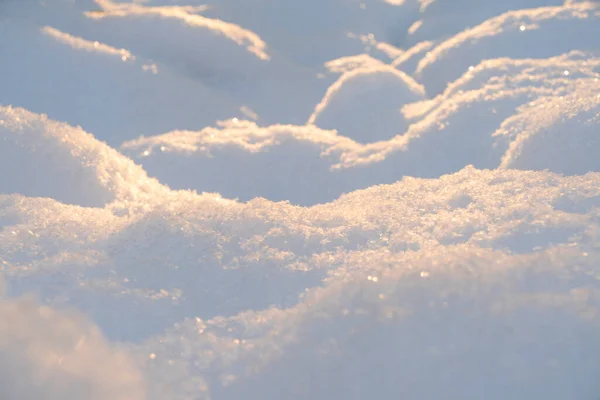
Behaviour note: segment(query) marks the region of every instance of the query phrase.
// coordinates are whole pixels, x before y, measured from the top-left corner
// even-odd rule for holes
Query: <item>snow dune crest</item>
[[[227,197],[245,200],[258,196],[276,200],[289,200],[296,204],[312,204],[331,201],[343,193],[381,183],[391,183],[404,176],[436,177],[455,172],[470,164],[480,168],[504,168],[526,133],[541,129],[568,109],[560,103],[578,103],[564,100],[581,98],[582,104],[594,104],[598,86],[598,59],[587,53],[577,51],[548,59],[530,59],[514,60],[506,58],[487,60],[471,69],[435,98],[403,105],[401,117],[398,103],[381,99],[372,107],[364,101],[364,96],[347,96],[338,102],[333,95],[328,97],[327,107],[345,111],[345,116],[331,120],[352,128],[363,127],[363,135],[379,122],[369,119],[378,113],[391,112],[410,123],[403,134],[378,142],[362,144],[349,139],[342,130],[335,135],[315,127],[281,126],[261,127],[237,119],[218,128],[207,128],[201,131],[174,132],[151,138],[142,138],[124,143],[121,148],[124,153],[141,163],[150,174],[174,188],[223,193]],[[521,169],[552,170],[561,152],[568,151],[574,158],[564,157],[566,163],[572,163],[572,168],[564,167],[555,171],[570,174],[600,170],[593,153],[596,149],[594,139],[598,123],[592,106],[587,120],[573,118],[570,130],[557,129],[553,135],[544,140],[554,157],[537,157],[543,145],[531,143],[531,153],[513,166]],[[514,119],[529,121],[527,126],[512,129],[510,133],[502,133]],[[579,147],[558,145],[587,132]],[[368,67],[344,73],[360,76],[379,70]],[[389,128],[402,127],[402,122],[391,123],[391,117],[380,121]],[[527,108],[539,115],[533,119],[518,110]],[[542,107],[537,105],[545,99],[556,99],[552,106]],[[356,90],[370,90],[370,85],[361,85]],[[567,114],[575,112],[577,106],[571,105]],[[354,124],[354,116],[365,116],[357,119],[362,125]],[[275,162],[279,167],[276,172],[270,170]],[[333,85],[341,91],[343,86]]]

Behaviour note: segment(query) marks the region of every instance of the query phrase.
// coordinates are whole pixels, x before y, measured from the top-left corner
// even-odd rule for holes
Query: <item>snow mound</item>
[[[142,376],[128,356],[123,352],[116,349],[105,340],[98,329],[79,314],[60,312],[47,306],[38,305],[30,298],[3,299],[0,296],[0,318],[3,322],[0,326],[0,349],[2,356],[0,363],[0,381],[3,399],[9,400],[30,399],[59,400],[76,400],[84,398],[94,400],[114,399],[119,400],[141,400],[146,398]]]
[[[322,84],[313,79],[313,71],[304,69],[275,54],[267,53],[267,44],[255,33],[236,24],[201,15],[206,7],[190,7],[175,5],[152,5],[128,2],[123,4],[105,0],[97,1],[101,11],[89,11],[84,14],[92,20],[78,28],[82,37],[89,37],[115,47],[128,49],[134,54],[153,61],[160,68],[167,68],[177,75],[201,83],[224,96],[234,98],[239,107],[246,106],[267,122],[274,122],[275,116],[282,122],[305,120],[318,97]],[[207,106],[211,109],[213,100],[211,96],[203,96],[201,100],[196,102],[196,115]],[[239,116],[237,111],[220,119]],[[166,106],[168,110],[177,108],[177,104]],[[288,96],[291,91],[296,96]],[[204,127],[200,124],[195,129]],[[178,129],[186,129],[180,125]]]
[[[49,120],[46,116],[34,114],[23,109],[0,106],[0,135],[3,144],[0,148],[0,168],[4,171],[16,171],[5,174],[0,184],[0,193],[20,193],[27,196],[50,197],[65,203],[93,207],[101,207],[116,200],[125,202],[137,199],[147,198],[151,193],[155,195],[163,190],[160,184],[147,176],[143,170],[121,155],[115,150],[98,141],[81,129]]]
[[[290,309],[243,313],[233,318],[206,321],[189,319],[140,348],[140,358],[144,357],[154,387],[178,387],[177,399],[195,395],[193,383],[200,379],[185,378],[183,371],[205,371],[208,389],[202,398],[230,398],[250,395],[266,399],[302,397],[327,400],[334,395],[343,398],[363,398],[368,395],[391,400],[401,394],[409,397],[483,399],[501,400],[506,393],[515,399],[543,398],[557,400],[570,396],[594,397],[599,389],[595,379],[599,365],[594,344],[598,333],[597,317],[599,293],[593,278],[586,276],[594,271],[597,254],[582,257],[577,251],[553,251],[529,257],[504,255],[491,251],[474,251],[466,246],[434,251],[429,254],[408,253],[404,255],[373,252],[368,256],[352,258],[347,262],[361,269],[333,280],[324,288],[309,292],[298,306]],[[405,265],[401,268],[389,269],[381,265]],[[191,389],[183,388],[180,382],[190,382]],[[175,356],[182,353],[186,356],[171,363]]]
[[[598,388],[593,378],[598,367],[597,352],[589,347],[598,335],[599,294],[595,269],[599,254],[593,247],[597,237],[594,207],[584,214],[554,208],[565,196],[580,192],[580,198],[572,198],[573,210],[598,196],[597,175],[565,179],[545,172],[479,171],[470,168],[438,180],[407,179],[395,185],[377,187],[347,195],[337,202],[304,210],[300,208],[272,208],[274,213],[285,217],[288,228],[299,222],[321,230],[326,235],[342,238],[361,237],[362,246],[318,253],[304,262],[304,268],[328,270],[323,288],[310,289],[295,306],[243,312],[229,318],[189,318],[135,349],[137,356],[145,361],[153,392],[178,386],[178,398],[189,396],[197,389],[196,382],[203,382],[206,397],[225,398],[238,397],[244,393],[263,398],[295,397],[328,398],[334,391],[350,398],[359,392],[392,398],[400,391],[411,396],[423,393],[436,398],[448,392],[457,398],[479,398],[491,386],[522,399],[537,397],[559,399],[570,393],[592,395]],[[302,245],[291,251],[295,255],[303,254]],[[185,388],[177,382],[188,382],[191,388]],[[357,227],[353,233],[341,227]]]
[[[570,175],[584,174],[590,171],[600,171],[600,161],[597,156],[600,151],[600,81],[596,79],[580,88],[577,92],[561,98],[553,97],[545,97],[522,108],[519,113],[507,120],[495,135],[516,135],[515,139],[502,159],[501,167],[523,169],[547,169],[554,172]]]
[[[495,131],[514,116],[518,108],[530,103],[535,104],[536,99],[547,97],[575,96],[585,86],[597,87],[599,59],[577,52],[562,56],[540,60],[529,59],[521,60],[499,59],[485,61],[472,68],[458,80],[449,85],[443,94],[430,101],[408,105],[404,110],[405,116],[415,121],[406,132],[406,152],[402,156],[406,166],[401,169],[404,174],[431,177],[453,172],[469,164],[479,168],[498,168],[502,158],[515,139],[514,135],[494,135]],[[547,141],[549,147],[561,152],[559,143]],[[565,119],[568,115],[568,111],[564,107],[557,112]],[[543,120],[537,118],[530,126],[541,125]],[[401,154],[392,153],[388,158],[392,162],[394,155],[398,159]],[[577,120],[572,123],[576,125],[585,123]],[[594,163],[592,155],[586,162]],[[546,165],[534,169],[546,169]],[[581,126],[576,129],[586,129]]]
[[[111,338],[136,341],[161,332],[185,318],[211,319],[220,316],[231,317],[247,309],[260,310],[272,307],[286,308],[294,306],[305,289],[318,286],[323,278],[357,268],[348,266],[348,257],[370,257],[373,251],[398,253],[421,251],[427,253],[431,248],[463,244],[513,253],[531,253],[576,242],[583,244],[595,242],[593,209],[588,203],[600,195],[593,175],[572,180],[545,173],[503,172],[480,172],[468,167],[460,173],[437,180],[406,179],[391,186],[380,186],[347,195],[336,202],[307,209],[258,199],[242,204],[208,193],[200,196],[189,192],[172,192],[149,203],[141,199],[137,213],[120,217],[113,214],[110,209],[90,209],[60,204],[48,199],[30,199],[9,195],[0,201],[0,214],[4,228],[0,233],[0,268],[10,280],[14,295],[32,290],[51,303],[76,306],[90,315]],[[580,207],[589,207],[582,215]],[[567,205],[564,194],[571,200]]]
[[[215,38],[222,37],[236,45],[243,47],[251,54],[261,60],[268,60],[269,56],[266,52],[266,44],[257,34],[232,23],[204,17],[196,13],[202,11],[203,7],[198,8],[181,6],[146,6],[135,3],[118,3],[108,0],[96,0],[97,5],[101,8],[101,11],[91,11],[86,13],[87,17],[99,20],[108,19],[122,19],[133,21],[138,21],[137,28],[143,28],[143,21],[153,21],[160,24],[169,20],[180,22],[191,28],[202,30],[208,30]],[[205,46],[219,47],[221,52],[230,47],[221,41],[213,44],[206,43]],[[175,32],[171,29],[172,37],[162,37],[163,40],[176,40]],[[181,44],[178,40],[178,49],[182,51]],[[148,51],[154,47],[143,47]],[[138,41],[134,41],[135,44],[142,44]],[[161,46],[159,50],[167,50]],[[178,25],[169,24],[174,28]],[[217,52],[210,55],[218,56]],[[212,47],[206,47],[209,52]],[[196,47],[197,53],[200,48]],[[196,43],[197,46],[203,43]],[[158,32],[163,31],[158,28]],[[151,33],[150,29],[147,33]]]
[[[503,57],[520,58],[543,58],[557,56],[575,49],[584,50],[597,50],[597,38],[600,34],[600,9],[597,3],[582,3],[563,7],[548,7],[525,10],[513,11],[488,20],[481,24],[458,34],[441,43],[430,52],[419,63],[416,72],[419,81],[423,83],[429,94],[436,94],[442,92],[448,83],[456,79],[471,67],[486,59]]]
[[[278,125],[262,128],[252,122],[236,120],[217,128],[206,128],[199,132],[178,131],[159,136],[139,139],[122,144],[121,151],[143,165],[150,174],[175,189],[194,189],[206,192],[217,192],[228,198],[238,198],[244,201],[257,197],[264,197],[274,201],[291,201],[297,204],[313,204],[317,202],[325,202],[337,197],[342,193],[331,177],[330,169],[345,149],[361,147],[347,138],[336,136],[335,132],[322,130],[315,127],[303,127]]]
[[[471,168],[433,180],[409,178],[345,195],[335,202],[308,208],[256,199],[243,204],[209,193],[157,191],[152,199],[137,197],[130,200],[139,212],[125,216],[114,215],[111,208],[91,209],[59,204],[51,200],[4,196],[0,202],[0,269],[6,276],[13,296],[33,290],[51,305],[76,306],[93,318],[111,339],[129,340],[131,353],[144,369],[150,399],[199,397],[230,398],[249,394],[263,398],[297,397],[326,398],[334,391],[348,397],[370,393],[388,399],[400,393],[438,397],[447,392],[459,398],[480,398],[484,390],[497,386],[516,398],[563,398],[567,393],[594,394],[598,361],[593,345],[598,335],[599,296],[595,268],[598,262],[597,174],[565,178],[550,173],[508,170],[480,171]],[[220,134],[205,129],[202,144],[190,133],[172,134],[161,155],[175,150],[193,152],[212,142],[211,152],[233,142],[251,154],[293,135],[278,126],[278,140],[273,140],[275,130],[237,121]],[[330,132],[305,127],[294,135],[303,134],[308,143],[361,146]],[[21,110],[21,118],[33,116]]]
[[[496,1],[461,0],[449,2],[441,0],[419,0],[420,6],[420,19],[414,22],[408,30],[404,45],[412,45],[425,40],[436,40],[454,35],[468,28],[476,26],[490,18],[500,15],[506,12],[524,9],[531,9],[550,6],[563,6],[564,0],[518,0]]]
[[[134,60],[135,58],[127,49],[119,49],[97,42],[92,42],[69,34],[48,26],[42,28],[42,32],[70,46],[75,49],[79,49],[91,52],[96,52],[119,57],[123,61]]]
[[[304,399],[598,399],[600,360],[600,217],[600,110],[600,2],[572,0],[475,1],[471,0],[203,0],[79,0],[27,1],[0,1],[0,229],[0,397],[9,399]]]
[[[340,135],[313,127],[276,126],[264,127],[238,120],[223,124],[220,129],[208,128],[198,132],[181,131],[124,143],[120,150],[142,164],[149,174],[176,189],[191,189],[220,193],[226,197],[247,200],[257,197],[264,197],[275,201],[288,200],[295,204],[309,205],[331,201],[343,193],[381,183],[392,183],[406,176],[435,177],[456,172],[468,165],[480,168],[498,168],[517,136],[494,134],[506,122],[510,121],[517,109],[544,97],[576,96],[583,87],[598,87],[600,60],[582,52],[573,52],[563,56],[539,60],[534,59],[516,60],[505,59],[487,60],[474,67],[434,99],[412,103],[403,107],[404,119],[411,122],[404,135],[376,143],[360,144]],[[598,171],[592,150],[581,154],[580,165],[590,169],[581,172]],[[582,145],[593,149],[594,136],[582,136]],[[574,119],[572,130],[585,130],[585,122]],[[562,151],[560,144],[549,140],[546,144],[556,152]],[[561,107],[556,113],[566,118],[571,111]],[[532,119],[530,130],[537,124],[543,126],[543,119]],[[547,169],[549,165],[532,164],[537,169]]]
[[[407,123],[400,111],[401,106],[423,99],[425,95],[424,88],[405,73],[388,66],[381,67],[361,68],[344,73],[329,89],[309,119],[308,124],[316,125],[326,129],[336,129],[343,135],[359,142],[374,142],[380,140],[388,139],[404,132],[407,127]]]
[[[149,135],[156,134],[175,129],[198,129],[222,119],[243,116],[239,109],[242,104],[198,81],[177,74],[124,48],[115,48],[101,42],[87,40],[49,26],[38,27],[16,21],[0,23],[0,46],[6,56],[0,64],[0,104],[23,107],[35,112],[48,114],[51,118],[66,121],[73,125],[79,125],[112,145],[117,145],[127,138],[135,138],[143,132]],[[34,76],[43,76],[48,79],[33,79]]]

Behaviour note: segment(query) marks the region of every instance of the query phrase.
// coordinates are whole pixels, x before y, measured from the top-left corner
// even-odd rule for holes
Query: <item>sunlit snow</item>
[[[572,0],[278,0],[0,0],[0,400],[392,399],[483,400],[598,400],[600,391],[600,2]]]

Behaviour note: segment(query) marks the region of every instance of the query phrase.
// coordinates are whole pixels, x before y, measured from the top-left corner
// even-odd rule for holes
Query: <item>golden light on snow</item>
[[[580,398],[597,399],[599,319],[600,199],[600,107],[599,4],[575,0],[539,9],[540,0],[525,0],[512,12],[510,2],[472,1],[420,0],[215,0],[213,6],[189,6],[185,0],[98,0],[47,2],[11,1],[2,27],[0,95],[0,221],[0,341],[0,398],[57,400],[105,400],[237,398],[286,399],[340,397],[452,399],[483,398],[491,391],[500,399],[524,392],[528,398],[572,397],[574,385]],[[38,293],[40,301],[17,297],[29,292]]]
[[[99,42],[100,41],[91,41],[72,35],[49,26],[41,27],[41,32],[57,41],[73,48],[79,50],[120,57],[122,61],[133,61],[135,58],[130,51],[113,47]]]

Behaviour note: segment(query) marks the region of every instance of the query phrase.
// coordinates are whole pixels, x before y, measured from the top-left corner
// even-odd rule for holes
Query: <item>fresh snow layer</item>
[[[151,400],[232,399],[365,399],[530,400],[597,399],[600,395],[600,102],[600,3],[593,1],[531,0],[516,1],[368,0],[245,1],[119,0],[0,1],[0,312],[0,397],[4,400],[146,399]]]

